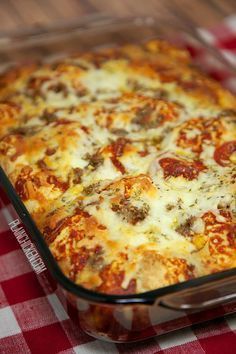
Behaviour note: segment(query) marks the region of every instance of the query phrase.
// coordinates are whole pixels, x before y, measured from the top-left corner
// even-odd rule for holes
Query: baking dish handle
[[[164,296],[159,302],[159,305],[175,310],[205,310],[205,309],[222,305],[228,302],[236,301],[236,281],[235,277],[231,277],[224,280],[218,281],[212,283],[199,286],[172,294]]]

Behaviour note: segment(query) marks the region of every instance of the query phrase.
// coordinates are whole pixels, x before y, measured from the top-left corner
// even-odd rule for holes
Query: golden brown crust
[[[0,162],[45,238],[55,258],[65,274],[78,284],[90,289],[112,294],[136,293],[150,290],[226,269],[236,267],[235,237],[236,229],[235,222],[236,98],[217,83],[194,68],[187,53],[165,42],[154,40],[142,45],[128,45],[118,48],[110,48],[95,52],[82,53],[51,64],[33,64],[12,69],[0,76]]]

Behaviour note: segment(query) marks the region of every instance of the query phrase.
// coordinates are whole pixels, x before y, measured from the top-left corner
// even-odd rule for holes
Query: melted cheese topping
[[[216,83],[194,69],[186,52],[175,48],[162,41],[152,41],[140,46],[131,45],[73,56],[56,63],[34,65],[12,69],[2,75],[0,81],[0,162],[46,240],[54,256],[65,274],[75,282],[87,288],[106,293],[122,294],[143,292],[236,266],[235,237],[235,207],[236,99]]]

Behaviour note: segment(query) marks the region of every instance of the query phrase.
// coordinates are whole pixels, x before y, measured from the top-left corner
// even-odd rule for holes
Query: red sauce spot
[[[220,214],[225,217],[226,221],[218,221],[216,216],[212,212],[208,212],[203,215],[203,219],[206,225],[206,230],[209,237],[209,250],[212,255],[216,253],[221,254],[230,254],[235,251],[236,243],[236,225],[232,223],[232,217],[229,211],[221,210]]]
[[[27,200],[29,196],[28,194],[27,185],[26,187],[27,180],[31,180],[32,178],[30,175],[31,171],[32,173],[32,168],[29,166],[24,166],[21,170],[21,172],[19,176],[16,181],[15,186],[15,190],[22,200]]]
[[[75,215],[77,215],[87,218],[91,216],[88,212],[83,210],[79,208],[76,208],[75,211]]]
[[[212,212],[209,212],[205,213],[202,217],[202,218],[207,226],[212,225],[214,225],[216,222],[216,217]]]
[[[117,169],[118,170],[123,174],[125,174],[126,171],[124,166],[123,165],[116,157],[112,156],[111,159],[111,160],[113,164]]]
[[[123,174],[126,172],[125,169],[125,168],[121,162],[119,161],[118,157],[120,157],[123,155],[125,147],[129,141],[126,139],[122,137],[120,138],[119,138],[113,143],[110,145],[112,155],[111,160],[114,166]]]
[[[220,215],[221,215],[229,221],[232,221],[232,216],[230,212],[231,211],[224,210],[220,210]]]
[[[57,235],[59,235],[62,229],[71,224],[71,218],[69,217],[65,217],[57,222],[56,226],[52,228],[48,226],[44,227],[43,232],[44,238],[45,236],[45,241],[49,244],[50,244],[56,239]]]
[[[42,159],[38,161],[37,164],[42,170],[44,170],[48,169],[48,167],[44,160]]]
[[[97,267],[99,262],[102,262],[102,257],[99,256],[102,254],[102,248],[99,244],[93,248],[88,249],[84,246],[80,247],[76,252],[72,254],[71,259],[70,259],[72,267],[70,273],[70,278],[74,280],[75,280],[76,275],[80,273],[85,267],[88,262],[90,262],[90,265],[97,262]]]
[[[107,229],[106,226],[105,226],[101,224],[99,224],[98,227],[99,230],[106,230]]]
[[[32,176],[31,179],[32,183],[38,188],[42,186],[42,184],[39,177],[35,176]]]
[[[57,148],[47,148],[45,154],[48,156],[50,156],[56,153]]]
[[[148,151],[146,150],[142,151],[139,151],[138,154],[142,157],[146,157],[148,155]]]
[[[236,247],[236,225],[231,225],[230,229],[227,235],[227,239],[230,247]]]
[[[46,226],[43,231],[43,233],[45,237],[46,242],[50,244],[51,243],[55,240],[57,236],[62,230],[68,226],[73,225],[73,219],[75,216],[86,217],[84,218],[90,217],[90,214],[76,207],[75,212],[72,216],[70,216],[66,217],[58,221],[54,227],[52,227]],[[82,239],[83,237],[83,232],[82,234],[79,230],[75,230],[73,228],[70,232],[71,240],[74,238],[78,239]]]
[[[179,275],[180,275],[184,274],[184,278],[187,280],[188,279],[192,279],[194,278],[194,274],[195,266],[191,264],[188,264],[185,259],[179,258],[171,258],[173,259],[169,259],[169,262],[176,267],[172,268],[174,267],[171,267],[171,274],[167,275],[167,278],[170,277],[170,280],[174,276],[175,279],[178,279]]]
[[[95,254],[100,254],[102,250],[102,246],[98,245],[97,245],[94,250]]]
[[[63,182],[59,180],[56,176],[52,175],[51,175],[47,177],[47,182],[50,184],[54,184],[55,186],[63,191],[66,191],[67,190],[69,186],[68,182]]]
[[[31,77],[28,82],[27,89],[28,87],[29,92],[33,97],[36,96],[43,96],[41,91],[42,85],[46,82],[50,80],[50,78],[45,76],[46,77]]]
[[[66,249],[66,245],[64,244],[62,244],[58,246],[58,251],[59,251],[61,255],[65,254]]]
[[[81,129],[87,134],[89,134],[89,128],[85,126],[81,126]]]
[[[122,156],[123,153],[126,145],[129,141],[126,139],[122,137],[120,138],[118,138],[111,146],[112,152],[114,156],[118,157]]]
[[[33,77],[29,79],[28,83],[28,87],[34,89],[42,85],[42,84],[50,79],[49,77]]]
[[[23,154],[25,149],[24,138],[22,135],[18,134],[9,134],[5,136],[1,141],[5,143],[6,144],[2,144],[2,146],[0,149],[0,153],[3,155],[7,155],[9,156],[11,161],[15,161],[19,156]],[[14,147],[13,152],[11,152],[11,148]]]
[[[10,119],[15,119],[17,114],[19,114],[22,107],[14,102],[9,101],[5,101],[1,103],[0,104],[0,120],[5,118]]]
[[[223,144],[216,149],[214,153],[214,158],[216,162],[220,165],[224,167],[229,165],[230,163],[229,157],[236,151],[236,140],[233,141],[230,141]]]
[[[70,238],[74,238],[73,239],[78,237],[78,231],[73,229],[70,231]]]
[[[222,134],[223,130],[222,121],[217,118],[210,119],[204,120],[206,119],[193,118],[195,119],[191,119],[183,124],[178,137],[177,141],[177,145],[185,148],[189,148],[195,153],[200,154],[203,150],[202,144],[206,141],[212,141],[216,143],[218,142]],[[188,133],[194,129],[198,129],[198,133],[193,137],[188,137]]]
[[[74,121],[65,119],[56,119],[58,120],[54,122],[54,126],[65,125],[69,124],[74,123]]]
[[[124,271],[116,270],[118,269],[113,269],[112,265],[107,265],[101,270],[100,274],[100,278],[101,278],[103,282],[97,289],[99,291],[105,293],[121,295],[122,294],[128,294],[135,293],[136,289],[136,281],[135,279],[131,279],[126,289],[122,288],[122,282],[124,281],[125,273]]]
[[[208,98],[210,98],[213,102],[217,103],[218,101],[218,97],[216,91],[208,85],[207,86],[207,82],[203,80],[196,80],[192,79],[191,81],[185,81],[179,80],[179,85],[185,90],[190,92],[194,91],[199,92]]]
[[[188,180],[192,180],[198,177],[199,173],[204,170],[205,170],[205,167],[201,161],[188,162],[179,160],[174,158],[164,158],[159,161],[159,163],[164,171],[164,178],[167,178],[171,176],[176,177],[182,176]]]
[[[26,179],[24,178],[18,178],[15,184],[15,188],[17,193],[20,197],[23,200],[27,200],[29,196],[28,193],[26,186]]]
[[[71,262],[73,266],[71,274],[72,278],[78,273],[82,271],[86,264],[89,258],[89,255],[90,251],[84,247],[81,247],[76,253],[71,256]]]

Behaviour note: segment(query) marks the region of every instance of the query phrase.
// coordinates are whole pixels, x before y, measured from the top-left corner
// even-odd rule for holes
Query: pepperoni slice
[[[173,158],[162,158],[159,162],[160,166],[163,168],[164,172],[164,178],[167,178],[171,176],[176,177],[182,176],[188,180],[192,180],[198,177],[199,173],[204,170],[206,168],[201,161],[195,161],[191,162],[183,161]]]
[[[220,165],[224,167],[229,165],[230,163],[230,157],[236,150],[236,140],[232,141],[230,141],[223,144],[216,149],[214,153],[214,158],[216,162]]]

